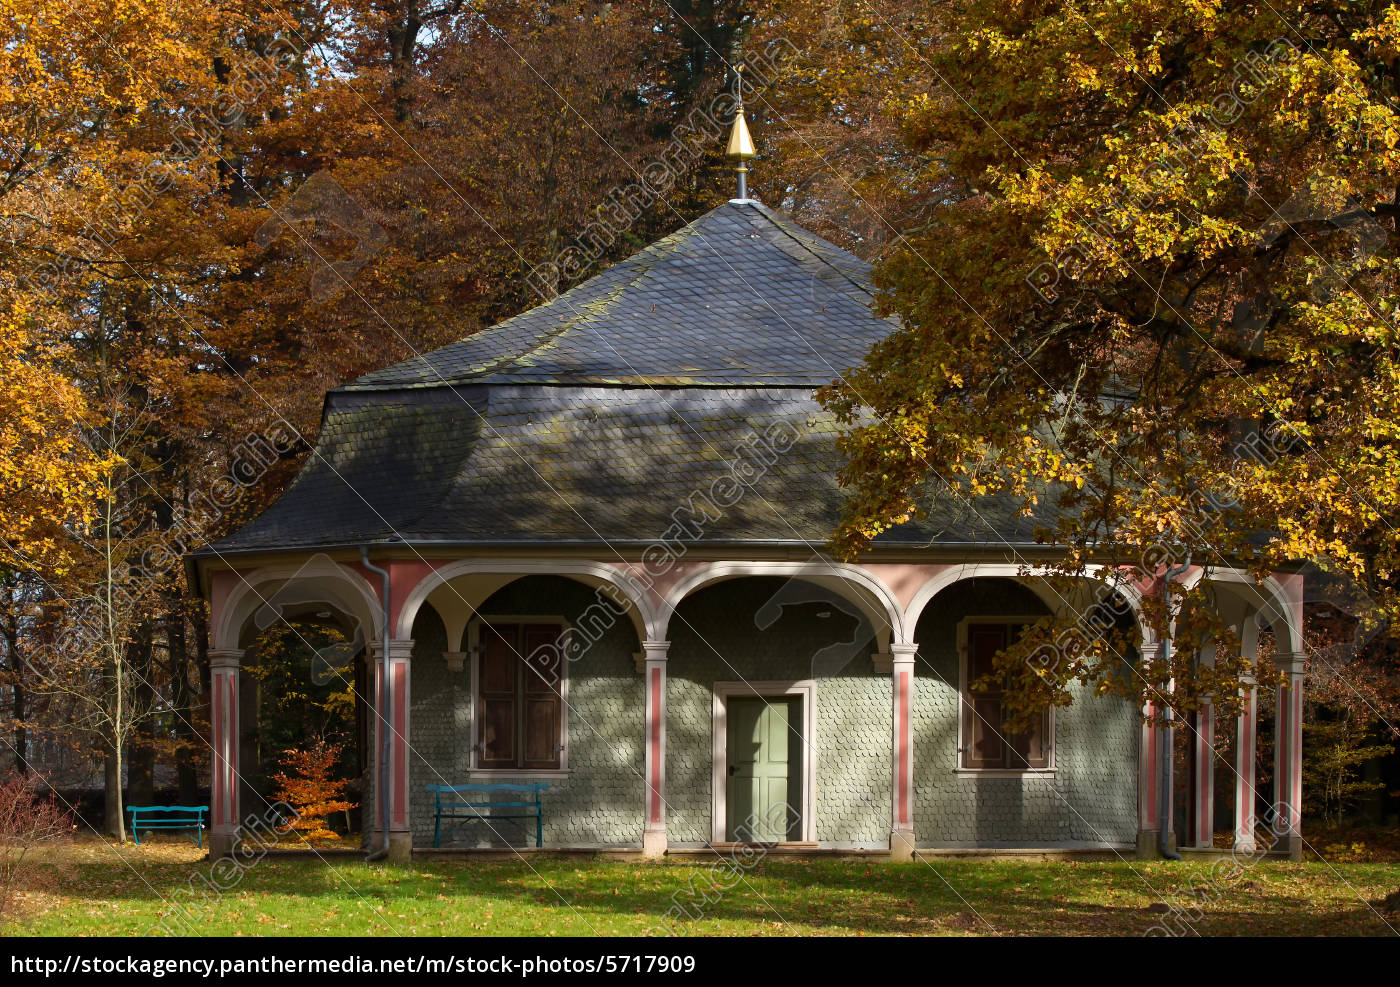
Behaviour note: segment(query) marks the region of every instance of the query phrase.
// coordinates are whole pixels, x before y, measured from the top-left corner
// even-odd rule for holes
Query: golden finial
[[[748,169],[745,162],[756,156],[756,150],[747,126],[742,103],[742,65],[735,65],[735,116],[726,149],[726,156],[737,163],[737,199],[747,201],[747,175]]]

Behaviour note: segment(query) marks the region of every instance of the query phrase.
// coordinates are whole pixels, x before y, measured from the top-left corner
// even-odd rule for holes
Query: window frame
[[[967,728],[971,711],[971,700],[969,688],[969,668],[971,659],[970,632],[974,625],[1026,626],[1043,620],[1046,615],[1006,614],[989,614],[963,617],[957,625],[957,646],[959,658],[958,697],[958,716],[956,744],[955,774],[994,777],[1054,776],[1056,772],[1056,711],[1054,706],[1046,711],[1045,733],[1047,750],[1046,765],[1042,767],[977,767],[968,765]]]
[[[568,727],[569,715],[569,669],[570,639],[573,632],[572,623],[561,615],[541,615],[479,614],[472,617],[467,626],[467,650],[471,669],[469,706],[470,722],[468,739],[470,756],[468,774],[469,780],[504,780],[508,779],[541,780],[564,778],[570,776]],[[554,768],[484,767],[480,763],[480,679],[483,654],[482,627],[495,624],[540,625],[560,625],[565,645],[561,663],[558,687],[559,703],[559,766]]]

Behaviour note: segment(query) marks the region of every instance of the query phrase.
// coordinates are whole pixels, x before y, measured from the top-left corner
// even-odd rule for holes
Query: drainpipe
[[[388,657],[390,649],[390,587],[388,570],[375,565],[370,561],[368,547],[362,545],[360,549],[362,565],[369,571],[379,575],[381,582],[381,605],[382,645],[378,689],[378,735],[380,740],[376,774],[376,795],[380,810],[381,828],[381,846],[365,858],[367,863],[387,858],[389,848],[389,781],[390,734],[388,712],[392,707],[389,701],[390,682]]]
[[[1168,703],[1165,710],[1165,725],[1163,729],[1163,743],[1159,769],[1158,800],[1159,822],[1159,851],[1162,858],[1180,861],[1182,856],[1171,848],[1169,837],[1174,821],[1171,817],[1171,799],[1174,782],[1174,712]],[[1164,575],[1163,594],[1166,623],[1161,652],[1164,663],[1169,667],[1173,648],[1172,629],[1171,582],[1188,571],[1191,565],[1191,554],[1189,553],[1181,565],[1169,568]]]

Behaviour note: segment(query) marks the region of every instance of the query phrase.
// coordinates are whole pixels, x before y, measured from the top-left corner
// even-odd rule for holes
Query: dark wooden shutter
[[[1034,726],[1023,732],[1012,735],[1005,730],[1004,690],[999,681],[990,687],[978,688],[977,683],[994,672],[994,657],[1025,629],[1024,625],[969,625],[968,636],[968,663],[964,717],[964,767],[1009,769],[1048,768],[1050,751],[1049,710],[1044,711]]]
[[[492,769],[553,769],[561,766],[562,717],[563,629],[562,625],[505,623],[482,626],[480,661],[478,672],[478,767]]]
[[[479,766],[486,768],[517,767],[518,707],[520,662],[517,653],[518,625],[483,625],[482,631],[481,665],[479,671]]]
[[[964,766],[970,768],[1005,768],[1005,746],[1001,738],[1002,701],[1000,688],[977,688],[980,679],[992,673],[994,656],[1006,646],[1006,628],[999,625],[971,625],[968,631],[968,661],[964,717]]]
[[[1025,731],[1014,735],[1007,734],[1007,761],[1008,767],[1020,769],[1049,767],[1049,713],[1048,709],[1043,711],[1035,724]],[[1014,624],[1009,629],[1008,643],[1019,638],[1028,628],[1029,624]]]
[[[563,656],[562,626],[554,625],[523,625],[522,652],[524,663],[522,699],[524,716],[522,767],[528,769],[547,769],[560,767],[562,662]]]

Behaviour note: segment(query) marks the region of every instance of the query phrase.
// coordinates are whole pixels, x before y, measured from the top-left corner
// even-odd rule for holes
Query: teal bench
[[[535,846],[542,847],[542,793],[550,787],[548,782],[538,782],[526,785],[502,783],[498,784],[430,785],[425,789],[435,795],[435,821],[434,848],[440,848],[444,820],[451,820],[489,822],[496,819],[535,820]],[[484,801],[474,801],[478,796],[485,797]],[[511,793],[519,798],[510,800]]]
[[[140,845],[139,833],[143,830],[195,830],[198,846],[202,849],[202,832],[206,825],[204,816],[209,811],[208,806],[129,806],[128,811],[131,815],[131,830],[136,844]]]

